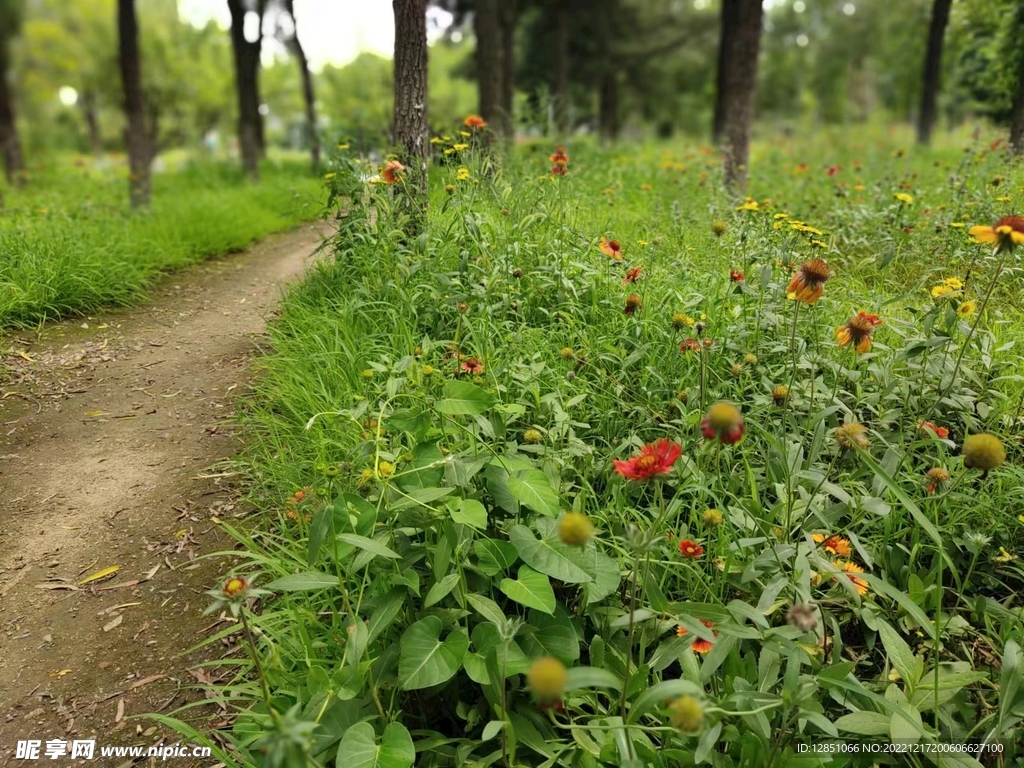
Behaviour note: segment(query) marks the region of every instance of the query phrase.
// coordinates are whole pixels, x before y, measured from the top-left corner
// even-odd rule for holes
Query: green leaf
[[[586,603],[589,607],[615,592],[619,587],[622,576],[620,567],[617,561],[600,552],[595,552],[595,581],[584,584],[584,592],[586,596]]]
[[[525,606],[539,610],[549,614],[554,612],[556,604],[553,590],[547,576],[525,565],[520,567],[517,580],[503,579],[499,585],[502,592],[515,601]]]
[[[530,612],[529,623],[525,630],[526,634],[522,636],[522,643],[525,651],[533,657],[548,655],[559,659],[568,666],[580,658],[580,646],[575,627],[565,608],[558,604],[553,615],[537,612]]]
[[[455,630],[442,642],[440,637],[443,626],[441,619],[435,616],[427,616],[409,627],[401,637],[398,675],[402,690],[414,690],[428,687],[442,683],[454,676],[460,667],[469,645],[469,639],[462,631]]]
[[[868,736],[883,736],[889,734],[890,716],[877,712],[865,710],[844,715],[835,720],[834,725],[841,731]]]
[[[470,382],[452,380],[446,382],[444,388],[444,399],[437,402],[435,408],[438,412],[448,416],[482,414],[497,402],[496,398]]]
[[[495,602],[486,596],[471,593],[466,595],[466,599],[475,610],[485,619],[493,623],[497,626],[501,626],[506,622],[506,618],[501,609]]]
[[[325,504],[314,516],[310,525],[307,552],[307,565],[312,567],[317,559],[323,544],[329,534],[334,513],[333,505]]]
[[[676,679],[660,682],[648,688],[636,698],[628,714],[627,722],[632,723],[652,708],[665,701],[677,698],[683,695],[691,695],[699,697],[703,695],[703,688],[687,680]]]
[[[857,577],[864,579],[875,592],[888,596],[900,605],[915,621],[920,629],[934,639],[934,623],[930,621],[922,609],[903,592],[897,589],[884,580],[867,573],[860,573]]]
[[[400,555],[378,541],[362,536],[344,533],[337,536],[338,540],[369,552],[376,556],[380,556],[395,559],[400,559]]]
[[[460,579],[460,573],[457,571],[446,576],[440,581],[433,584],[425,597],[423,607],[428,608],[440,601],[451,592],[458,583]]]
[[[513,476],[509,477],[507,481],[509,491],[515,499],[523,505],[539,513],[553,518],[558,516],[560,503],[558,496],[552,488],[547,476],[540,469],[530,469],[523,473],[523,477]]]
[[[493,576],[503,571],[510,569],[518,559],[518,555],[514,546],[508,542],[490,539],[477,539],[474,543],[474,550],[478,560],[479,568],[487,574]]]
[[[501,720],[492,720],[487,723],[482,733],[481,740],[484,741],[488,741],[498,735],[498,734],[506,724],[506,722]]]
[[[309,571],[288,575],[266,584],[266,589],[281,591],[305,591],[335,587],[339,584],[338,577],[320,572]]]
[[[569,668],[567,690],[585,689],[601,687],[610,688],[621,691],[622,685],[622,678],[605,669],[589,666]]]
[[[903,639],[888,623],[878,619],[878,630],[882,643],[891,662],[896,668],[905,684],[909,689],[913,689],[918,682],[914,653],[910,647]]]
[[[410,735],[405,726],[399,723],[391,723],[385,728],[381,744],[377,744],[375,730],[369,722],[361,722],[348,728],[339,745],[337,763],[348,768],[411,768],[415,760],[415,749]]]
[[[536,539],[530,529],[522,525],[513,526],[508,536],[522,560],[536,570],[566,583],[580,583],[591,582],[595,579],[584,567],[588,559],[594,563],[594,552],[570,547],[555,539]]]
[[[452,518],[455,522],[470,526],[479,529],[484,529],[487,525],[487,513],[483,504],[477,500],[471,499],[460,499],[457,506],[450,508],[450,513]]]
[[[881,479],[890,491],[911,514],[917,523],[929,536],[939,548],[940,552],[944,552],[942,539],[939,533],[913,500],[875,460],[866,450],[856,447],[860,457],[876,476]]]
[[[368,642],[372,642],[378,635],[389,627],[400,612],[406,596],[405,590],[398,588],[394,588],[383,597],[382,601],[370,616],[368,624]]]

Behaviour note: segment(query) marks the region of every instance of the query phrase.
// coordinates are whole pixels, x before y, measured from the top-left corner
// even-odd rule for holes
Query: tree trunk
[[[124,95],[124,107],[127,120],[126,137],[129,165],[129,190],[131,205],[136,208],[148,206],[150,201],[150,168],[152,152],[146,126],[138,38],[138,29],[135,6],[135,0],[118,0],[119,59]]]
[[[261,155],[262,118],[259,112],[258,72],[261,42],[248,42],[245,37],[244,28],[246,8],[242,0],[228,0],[231,22],[230,32],[232,44],[238,107],[238,138],[243,167],[247,175],[254,179],[259,179],[259,162]],[[261,11],[263,4],[261,0],[260,5]]]
[[[613,143],[618,137],[620,127],[619,120],[619,83],[617,70],[613,67],[606,69],[602,78],[600,90],[599,117],[600,134],[603,140]]]
[[[17,131],[12,91],[9,84],[9,43],[0,30],[0,153],[3,157],[6,178],[9,183],[21,180],[21,176],[25,168],[23,155]]]
[[[501,31],[502,45],[501,122],[499,127],[506,139],[511,142],[515,136],[514,101],[515,79],[515,35],[518,14],[517,0],[501,0],[500,5]]]
[[[408,174],[409,204],[413,214],[413,230],[422,227],[427,201],[427,164],[428,146],[427,97],[427,73],[426,0],[392,0],[395,22],[393,143],[398,147]]]
[[[917,139],[919,144],[926,145],[930,143],[931,135],[937,119],[937,101],[941,82],[942,54],[945,30],[948,24],[952,0],[934,0],[929,31],[926,56],[924,65],[922,97],[917,129]]]
[[[725,159],[725,183],[729,188],[740,193],[745,192],[751,127],[753,122],[757,71],[763,13],[762,0],[732,0],[738,4],[736,11],[736,23],[730,34],[735,36],[726,48],[727,56],[722,63],[726,64],[723,72],[719,74],[721,111],[721,135],[724,141]],[[723,5],[723,21],[725,21],[725,9]]]
[[[554,116],[556,131],[560,137],[566,136],[570,131],[568,90],[569,44],[569,25],[570,21],[567,0],[556,0],[554,24],[555,40],[552,92]]]
[[[85,90],[80,94],[79,103],[86,126],[90,146],[94,155],[98,157],[103,154],[102,136],[95,99],[95,94],[90,90]]]
[[[723,138],[726,119],[725,97],[728,91],[727,79],[729,75],[729,70],[734,58],[732,53],[738,29],[741,0],[722,0],[716,83],[716,95],[714,109],[712,132],[712,140],[715,145],[720,144]]]
[[[475,0],[474,29],[476,40],[476,56],[478,91],[478,113],[497,131],[500,127],[502,104],[502,90],[501,35],[498,0]]]
[[[320,164],[320,146],[313,81],[306,56],[298,35],[298,29],[295,17],[293,0],[287,0],[286,10],[291,18],[295,30],[291,43],[299,65],[302,79],[310,146],[312,170],[316,172]]]
[[[1011,152],[1015,155],[1024,155],[1024,55],[1021,55],[1019,67],[1018,80],[1012,107],[1009,141]]]

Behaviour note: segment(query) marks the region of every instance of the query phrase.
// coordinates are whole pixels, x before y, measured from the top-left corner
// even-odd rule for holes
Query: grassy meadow
[[[241,413],[257,517],[231,531],[243,547],[236,577],[211,594],[233,621],[212,642],[235,638],[231,679],[212,694],[239,716],[213,742],[228,765],[447,766],[725,766],[1016,765],[1023,759],[1024,671],[1020,593],[1024,586],[1024,410],[1021,250],[976,243],[967,231],[1020,210],[1024,172],[985,131],[946,137],[932,151],[912,147],[909,132],[874,130],[759,142],[754,149],[747,201],[723,194],[717,153],[686,143],[601,148],[585,139],[567,144],[567,175],[552,174],[553,145],[529,141],[497,165],[477,149],[478,137],[438,139],[426,233],[410,237],[402,184],[364,183],[366,169],[344,155],[334,158],[328,186],[338,227],[334,253],[287,296],[255,389]],[[849,746],[808,754],[807,744]],[[884,754],[848,745],[890,745]]]
[[[266,162],[260,185],[245,182],[241,170],[226,164],[195,164],[154,174],[152,208],[145,212],[132,212],[128,205],[126,171],[120,158],[99,169],[92,159],[63,159],[30,172],[23,186],[4,189],[4,207],[0,209],[0,328],[33,326],[54,319],[139,300],[156,275],[214,256],[235,251],[272,232],[285,230],[320,213],[323,200],[319,180],[310,176],[306,161]]]

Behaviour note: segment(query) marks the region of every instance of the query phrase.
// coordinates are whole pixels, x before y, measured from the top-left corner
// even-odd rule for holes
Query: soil
[[[38,331],[0,338],[4,364],[0,368],[0,766],[32,763],[14,758],[17,740],[97,739],[97,758],[87,765],[146,765],[146,759],[99,758],[98,746],[185,742],[141,715],[170,712],[201,697],[200,684],[219,674],[213,661],[239,650],[219,639],[196,651],[191,648],[232,625],[220,614],[202,615],[212,599],[204,593],[217,585],[230,564],[224,557],[203,557],[233,547],[220,525],[250,512],[240,500],[240,479],[229,461],[238,448],[232,426],[237,396],[248,389],[251,357],[285,284],[300,274],[323,238],[319,228],[311,225],[273,237],[244,252],[211,261],[164,278],[151,292],[148,305],[45,326]],[[192,711],[191,717],[218,718],[226,715],[211,704]],[[65,756],[48,764],[80,763]],[[174,758],[169,764],[187,765],[188,758]]]

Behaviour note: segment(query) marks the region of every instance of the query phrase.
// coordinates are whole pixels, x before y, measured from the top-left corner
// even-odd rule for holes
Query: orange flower
[[[930,431],[932,432],[941,439],[947,438],[949,434],[948,428],[939,426],[929,421],[923,419],[918,421],[917,428],[920,431]]]
[[[709,652],[713,645],[713,641],[706,640],[701,638],[696,638],[691,645],[692,650],[697,653],[703,654]],[[680,624],[677,628],[677,637],[683,637],[688,634],[688,630]],[[713,627],[714,623],[710,621],[701,619],[700,622],[709,629]],[[712,634],[717,638],[717,633]]]
[[[399,161],[395,160],[388,161],[380,174],[385,183],[390,184],[394,184],[403,180],[405,168]]]
[[[860,595],[865,595],[868,591],[868,584],[866,580],[857,576],[856,574],[864,573],[864,569],[855,563],[847,560],[836,560],[831,564],[840,570],[852,583]],[[832,578],[838,580],[838,575]]]
[[[742,282],[745,280],[745,276],[742,271],[734,270],[730,270],[729,275],[730,281],[735,282]]]
[[[677,443],[663,438],[654,443],[646,444],[641,450],[640,454],[627,460],[613,460],[614,470],[627,479],[637,481],[643,481],[655,476],[669,473],[672,466],[681,455],[681,448]]]
[[[624,285],[637,282],[643,270],[640,266],[628,269],[622,283]]]
[[[565,176],[567,173],[567,167],[569,163],[569,156],[567,155],[563,146],[558,146],[555,152],[548,158],[553,165],[551,171],[553,175]]]
[[[823,292],[823,286],[830,276],[830,270],[826,262],[821,259],[811,259],[803,263],[796,272],[787,288],[787,298],[811,305],[816,304]]]
[[[684,539],[679,542],[679,549],[681,554],[686,557],[693,559],[699,558],[703,555],[704,551],[703,547],[696,542],[688,539]]]
[[[622,260],[623,257],[620,244],[617,240],[608,240],[604,237],[600,238],[599,246],[600,250],[610,257],[616,260]]]
[[[1012,215],[1001,218],[992,226],[977,225],[970,228],[969,233],[973,236],[976,243],[994,243],[999,250],[1011,250],[1018,245],[1024,244],[1024,216]]]
[[[851,545],[849,540],[843,537],[837,535],[825,536],[824,534],[816,533],[812,535],[812,539],[815,543],[820,544],[827,553],[834,556],[837,555],[844,558],[849,558],[852,553]]]
[[[687,338],[680,344],[680,351],[684,352],[689,351],[701,351],[702,347],[698,340],[691,338]]]
[[[857,315],[852,317],[836,329],[835,335],[840,347],[846,347],[852,343],[857,353],[864,353],[870,350],[872,345],[872,335],[874,328],[882,324],[880,318],[876,315],[860,311]]]
[[[465,372],[475,375],[481,374],[484,370],[484,366],[481,360],[472,356],[461,363],[461,369]]]
[[[248,583],[246,579],[239,576],[235,576],[226,580],[222,587],[223,595],[229,598],[235,598],[243,595],[248,588]]]
[[[931,494],[936,493],[944,484],[950,480],[950,474],[944,467],[935,467],[926,472],[926,493]]]
[[[481,117],[475,114],[471,114],[464,119],[464,125],[469,128],[474,129],[481,129],[487,127],[487,122]]]
[[[627,315],[632,315],[642,307],[640,295],[632,294],[627,297],[623,312]]]

